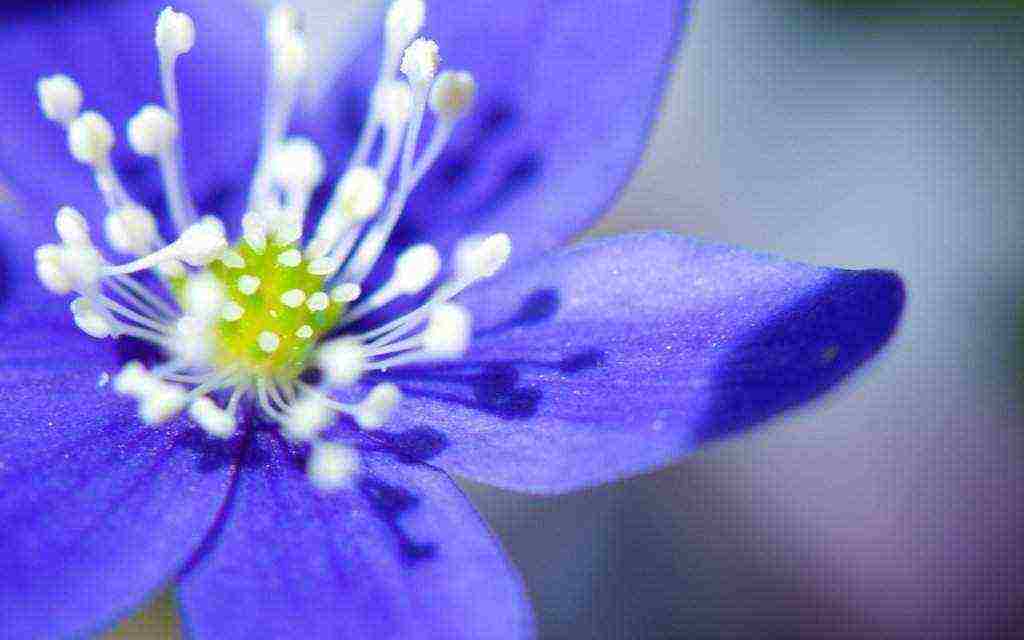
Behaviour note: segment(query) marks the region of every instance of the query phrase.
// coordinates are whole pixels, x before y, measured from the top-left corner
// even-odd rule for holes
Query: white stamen
[[[382,122],[390,128],[399,128],[408,121],[412,105],[412,99],[411,92],[407,83],[403,81],[391,80],[383,83],[375,89],[372,101],[373,109]]]
[[[323,156],[319,149],[313,142],[306,138],[291,138],[280,145],[274,153],[271,163],[271,169],[274,180],[285,189],[298,192],[305,192],[312,191],[322,181],[325,169]]]
[[[155,26],[155,42],[158,50],[162,56],[177,57],[191,50],[195,42],[195,26],[191,17],[185,13],[176,11],[169,6],[163,9],[159,15]]]
[[[227,246],[223,226],[218,223],[205,219],[197,223],[193,224],[184,230],[178,240],[173,243],[178,249],[178,257],[189,265],[196,267],[205,266],[219,257]]]
[[[354,412],[353,416],[358,424],[363,428],[369,430],[378,428],[386,422],[402,397],[400,389],[392,383],[381,383],[374,387],[368,395],[360,404]]]
[[[440,257],[436,249],[431,244],[419,244],[408,248],[399,255],[395,262],[393,276],[364,302],[350,310],[345,317],[345,323],[351,323],[382,307],[401,295],[411,295],[422,291],[436,276],[441,266]]]
[[[97,312],[91,300],[82,296],[72,301],[70,308],[76,325],[89,336],[99,339],[107,338],[114,332],[106,317]]]
[[[263,352],[270,353],[275,352],[279,347],[281,342],[280,338],[276,333],[268,331],[262,331],[257,338],[258,345]]]
[[[284,83],[295,83],[306,71],[308,64],[308,47],[305,39],[300,33],[294,31],[282,35],[275,45],[273,53],[273,68],[275,75]]]
[[[312,337],[314,332],[312,327],[309,325],[302,325],[295,333],[296,337],[304,340],[308,339]]]
[[[293,289],[283,293],[280,297],[281,302],[286,306],[292,308],[298,308],[306,301],[306,293],[300,289]]]
[[[307,473],[311,481],[315,486],[324,491],[334,490],[346,486],[359,469],[360,465],[359,454],[351,448],[340,444],[323,442],[315,445],[307,464]]]
[[[301,30],[300,16],[297,10],[289,4],[278,4],[271,9],[265,22],[265,36],[267,44],[272,48],[280,46],[281,42],[291,34]]]
[[[456,358],[462,356],[468,347],[471,335],[472,321],[470,314],[461,306],[450,303],[446,303],[437,306],[431,311],[427,326],[422,336],[422,340],[425,352],[432,356],[440,358]]]
[[[462,241],[457,247],[455,257],[457,278],[461,280],[473,281],[492,276],[505,265],[511,254],[511,239],[507,234],[499,233],[484,238],[472,237]]]
[[[239,277],[237,281],[237,286],[240,292],[247,296],[255,294],[258,289],[259,289],[261,282],[260,278],[247,274],[246,274]]]
[[[144,392],[153,386],[154,380],[144,365],[136,360],[131,360],[125,364],[118,374],[113,377],[113,387],[118,394],[136,396]]]
[[[430,98],[430,107],[439,118],[446,119],[457,119],[466,114],[471,108],[475,99],[476,91],[476,84],[472,75],[464,71],[444,71],[438,75],[433,85]]]
[[[175,416],[183,409],[188,400],[188,394],[181,386],[165,383],[161,383],[149,389],[145,393],[140,399],[140,416],[147,425],[157,425]]]
[[[82,214],[72,207],[64,206],[59,209],[55,219],[55,228],[62,241],[67,245],[91,247],[92,243],[88,223]]]
[[[209,321],[218,316],[219,312],[225,301],[226,293],[219,279],[209,272],[205,272],[189,277],[186,283],[183,294],[184,308],[189,314],[205,321]]]
[[[211,322],[213,318],[208,313],[203,316],[182,315],[175,324],[172,339],[169,348],[180,360],[187,363],[204,364],[210,360],[212,352],[211,335]]]
[[[37,92],[41,109],[46,117],[51,120],[67,126],[78,117],[83,99],[83,94],[78,84],[71,78],[62,74],[58,74],[41,78],[37,82]]]
[[[127,206],[109,212],[104,219],[104,234],[107,241],[114,249],[122,253],[140,256],[149,252],[153,246],[160,241],[155,218],[149,210],[136,206]]]
[[[68,127],[67,135],[70,152],[77,161],[95,167],[102,167],[109,165],[109,154],[115,140],[114,132],[110,124],[102,115],[95,111],[86,111],[72,121]]]
[[[400,50],[408,45],[422,27],[425,19],[426,6],[423,0],[395,0],[388,9],[385,20],[385,30],[389,46],[395,49]]]
[[[355,383],[366,369],[366,350],[359,341],[348,338],[340,338],[322,344],[317,353],[317,360],[327,382],[332,386],[348,386]]]
[[[287,417],[282,423],[282,435],[292,440],[305,442],[315,440],[323,429],[330,424],[333,415],[325,402],[315,395],[308,395],[301,398],[290,406]]]
[[[222,409],[208,397],[202,396],[193,401],[189,408],[189,414],[209,435],[219,438],[226,439],[232,436],[236,430],[236,421],[234,415]]]
[[[326,310],[330,304],[330,300],[326,293],[319,291],[310,295],[305,303],[311,312],[318,312]]]
[[[361,294],[361,289],[360,285],[353,283],[344,283],[334,288],[331,292],[331,297],[337,304],[345,304],[350,303],[358,299]]]
[[[178,125],[174,117],[165,108],[151,104],[145,106],[128,121],[128,136],[129,144],[136,153],[143,156],[157,157],[172,147],[179,133]]]
[[[423,38],[418,38],[404,51],[400,69],[409,79],[413,85],[429,85],[436,75],[440,65],[439,47],[435,41]]]
[[[62,263],[62,248],[53,244],[44,244],[36,249],[34,256],[37,277],[46,289],[58,295],[65,295],[73,289],[74,283],[73,279],[66,271]]]

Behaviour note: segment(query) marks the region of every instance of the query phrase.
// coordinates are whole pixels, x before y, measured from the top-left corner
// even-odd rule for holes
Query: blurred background
[[[907,281],[911,299],[901,333],[885,355],[838,392],[753,434],[708,449],[661,472],[569,496],[541,499],[464,485],[525,576],[545,639],[776,638],[1024,638],[1024,465],[1020,314],[1024,290],[1024,2],[706,0],[699,2],[645,162],[623,197],[594,234],[665,228],[815,263],[897,269]],[[306,0],[323,60],[344,61],[336,34],[372,14],[375,5]],[[175,638],[180,636],[167,596],[121,626],[110,638]]]

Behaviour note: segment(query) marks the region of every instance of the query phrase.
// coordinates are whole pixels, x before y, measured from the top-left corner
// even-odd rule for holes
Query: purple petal
[[[0,77],[0,110],[6,126],[0,142],[0,172],[22,204],[38,218],[47,219],[59,205],[72,204],[97,221],[105,210],[88,169],[70,158],[63,129],[42,117],[37,101],[36,82],[40,76],[66,72],[80,83],[85,97],[83,109],[97,109],[108,118],[120,138],[113,157],[135,198],[156,210],[162,210],[163,199],[156,162],[133,155],[124,139],[127,120],[146,102],[162,103],[154,35],[155,20],[166,0],[121,0],[114,2],[74,2],[56,9],[41,3],[0,7],[0,37],[4,44],[4,72]],[[245,2],[174,2],[175,7],[193,15],[197,30],[196,47],[177,64],[183,117],[183,140],[188,179],[201,209],[215,208],[233,190],[247,187],[247,174],[259,140],[263,56],[261,23]]]
[[[461,300],[473,310],[477,329],[474,345],[464,361],[445,366],[397,369],[386,376],[401,385],[406,395],[394,432],[431,434],[431,447],[408,447],[408,455],[480,481],[520,490],[557,492],[595,484],[664,465],[708,441],[739,432],[826,391],[876,353],[893,334],[905,297],[899,277],[889,272],[818,268],[666,234],[641,234],[587,243],[509,273],[466,293]]]
[[[65,637],[97,632],[145,601],[183,566],[211,527],[227,493],[231,477],[232,450],[228,444],[210,441],[181,420],[157,430],[140,426],[134,405],[115,395],[109,385],[98,389],[99,372],[115,372],[119,365],[114,349],[84,337],[66,320],[22,304],[18,323],[9,316],[0,324],[4,337],[0,368],[0,614],[0,638]]]
[[[479,84],[475,111],[459,125],[452,142],[412,198],[396,232],[397,244],[430,241],[445,251],[467,233],[509,232],[515,242],[514,261],[524,261],[573,237],[604,213],[639,161],[689,10],[686,0],[661,0],[639,3],[568,0],[556,3],[538,1],[496,3],[491,0],[430,1],[424,35],[438,41],[446,68],[471,70]],[[326,112],[310,128],[332,153],[349,153],[379,64],[380,48],[374,45],[344,74]]]
[[[364,456],[364,476],[351,489],[325,495],[313,488],[303,471],[301,458],[269,431],[255,434],[223,531],[214,545],[181,580],[179,594],[184,620],[197,637],[225,639],[282,637],[374,639],[461,638],[505,640],[532,636],[532,621],[521,583],[497,544],[468,501],[445,474],[428,466],[403,464],[373,452]]]

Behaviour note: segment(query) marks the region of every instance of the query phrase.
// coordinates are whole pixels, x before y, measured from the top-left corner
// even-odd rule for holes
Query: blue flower
[[[320,111],[295,113],[288,138],[280,126],[292,110],[307,51],[292,13],[277,10],[266,27],[231,3],[180,3],[185,15],[149,2],[72,3],[56,14],[17,2],[1,10],[5,50],[0,167],[19,205],[0,230],[2,257],[0,396],[0,636],[50,637],[98,631],[173,580],[188,630],[205,637],[519,638],[532,636],[531,615],[520,580],[448,472],[525,492],[566,492],[666,465],[706,442],[740,431],[821,394],[879,351],[894,330],[904,302],[901,283],[893,273],[818,268],[654,232],[560,247],[605,210],[638,161],[688,9],[676,0],[643,3],[432,1],[419,39],[417,1],[401,0],[386,19],[384,45],[367,48]],[[112,123],[126,123],[130,150],[115,144]],[[161,73],[150,70],[156,14]],[[52,292],[75,292],[71,312],[39,282]],[[91,227],[100,227],[109,247],[97,249]],[[261,96],[268,48],[271,90]],[[438,74],[436,42],[451,73]]]

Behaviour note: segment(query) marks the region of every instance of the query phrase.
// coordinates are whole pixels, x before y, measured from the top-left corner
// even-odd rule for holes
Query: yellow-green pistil
[[[211,263],[207,269],[220,283],[225,293],[224,311],[214,328],[214,356],[217,367],[225,370],[233,368],[246,375],[276,378],[280,380],[294,379],[308,366],[313,347],[323,335],[336,325],[346,305],[333,300],[324,289],[325,276],[309,273],[309,263],[293,243],[281,244],[269,240],[263,250],[258,252],[243,239],[223,259]],[[174,286],[180,298],[181,286]]]

